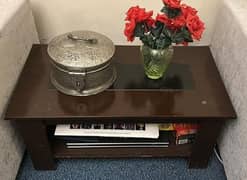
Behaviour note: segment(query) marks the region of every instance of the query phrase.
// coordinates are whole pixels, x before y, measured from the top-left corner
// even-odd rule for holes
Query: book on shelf
[[[166,147],[170,144],[169,139],[167,132],[163,132],[160,134],[158,139],[142,138],[133,138],[113,137],[84,137],[86,136],[80,137],[63,137],[61,136],[56,138],[62,139],[64,141],[67,148],[100,148],[127,147]]]
[[[186,144],[193,143],[195,141],[195,137],[198,130],[198,124],[194,123],[163,123],[165,124],[160,124],[159,127],[160,132],[168,131],[172,131],[175,132],[175,140],[176,144],[180,145],[181,144]]]
[[[184,144],[193,143],[195,141],[195,137],[199,127],[198,124],[184,123],[178,123],[173,125],[176,132],[176,144]]]
[[[195,134],[188,134],[184,135],[181,135],[176,137],[176,144],[180,145],[183,144],[189,144],[194,142],[195,140]]]
[[[198,129],[198,124],[178,123],[151,124],[147,123],[83,123],[78,124],[69,124],[57,125],[54,133],[56,138],[62,140],[65,144],[67,148],[93,148],[134,147],[168,147],[170,143],[169,141],[175,141],[176,144],[184,144],[193,143]]]
[[[71,149],[76,149],[91,148],[155,148],[153,147],[158,148],[166,148],[169,146],[167,145],[130,145],[132,146],[128,145],[116,145],[108,146],[110,145],[94,146],[76,146],[68,145],[70,146],[66,146],[66,148]]]
[[[159,126],[158,124],[138,123],[104,123],[106,124],[98,123],[93,124],[91,123],[83,123],[79,124],[61,124],[56,126],[55,132],[54,136],[86,136],[107,137],[118,137],[139,138],[156,138],[156,140],[159,136]]]
[[[172,123],[162,123],[164,124],[159,124],[159,130],[162,131],[174,131],[175,129],[174,128],[174,124]]]

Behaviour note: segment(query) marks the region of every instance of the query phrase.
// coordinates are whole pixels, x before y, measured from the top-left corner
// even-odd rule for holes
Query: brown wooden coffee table
[[[34,167],[39,170],[47,170],[56,169],[55,159],[60,158],[109,158],[142,157],[184,157],[188,158],[190,168],[206,168],[211,155],[221,128],[225,121],[237,118],[236,114],[217,69],[209,48],[210,47],[176,47],[174,57],[167,73],[167,77],[161,80],[155,81],[149,80],[144,76],[140,58],[139,47],[131,46],[116,46],[116,52],[113,58],[113,61],[117,68],[118,76],[117,80],[111,88],[100,94],[88,97],[76,97],[68,96],[58,92],[51,84],[49,79],[50,67],[49,63],[50,59],[47,53],[47,45],[33,45],[32,49],[9,103],[6,114],[5,119],[16,122],[32,159]],[[53,138],[54,129],[56,124],[73,123],[79,122],[118,122],[177,123],[181,122],[188,123],[199,123],[200,127],[195,144],[177,145],[173,143],[167,148],[148,148],[76,149],[66,149],[64,142]]]

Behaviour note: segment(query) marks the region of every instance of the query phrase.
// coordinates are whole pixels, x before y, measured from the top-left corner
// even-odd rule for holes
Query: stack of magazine
[[[72,124],[58,125],[56,126],[55,135],[56,139],[64,140],[67,148],[112,148],[117,147],[115,148],[124,147],[168,147],[169,143],[169,139],[166,131],[159,133],[159,124],[131,123],[109,123],[101,124],[83,123],[80,124]]]

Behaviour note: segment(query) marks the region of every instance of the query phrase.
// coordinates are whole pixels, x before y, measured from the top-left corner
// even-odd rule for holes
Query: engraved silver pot
[[[51,76],[50,76],[52,84],[56,87],[56,89],[66,94],[76,96],[87,96],[91,95],[96,94],[103,91],[112,85],[116,78],[116,71],[114,67],[111,63],[111,59],[115,51],[115,47],[113,43],[110,39],[103,35],[95,32],[89,31],[74,31],[55,37],[48,45],[48,53],[51,58],[51,62],[52,66],[51,71]]]

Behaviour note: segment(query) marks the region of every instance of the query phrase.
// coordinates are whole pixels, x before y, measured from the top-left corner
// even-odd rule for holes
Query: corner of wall
[[[247,15],[247,2],[243,0],[232,1],[228,0],[224,0],[221,7],[215,26],[215,31],[212,38],[211,45],[211,50],[225,85],[233,104],[238,116],[238,120],[227,122],[219,139],[220,151],[223,159],[226,175],[229,180],[234,179],[247,179],[247,159],[246,155],[247,151],[247,139],[246,135],[247,123],[247,113],[246,109],[247,105],[247,53],[246,49],[247,35],[246,21]]]
[[[1,19],[0,28],[1,32],[0,41],[0,53],[1,57],[0,68],[0,81],[1,85],[0,92],[0,167],[0,179],[7,180],[14,180],[18,171],[20,163],[22,159],[24,148],[21,137],[19,136],[17,131],[13,127],[13,123],[4,120],[4,113],[7,103],[16,83],[20,73],[28,55],[30,50],[33,43],[37,43],[39,42],[31,10],[27,1],[23,0],[18,1],[14,0],[8,0],[0,3],[0,11]]]

